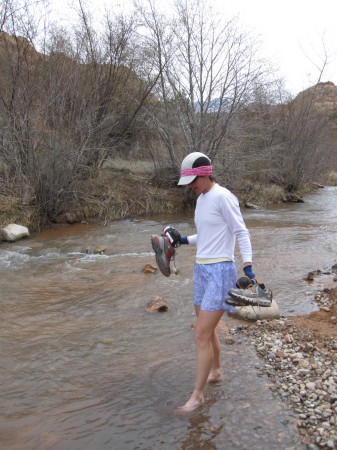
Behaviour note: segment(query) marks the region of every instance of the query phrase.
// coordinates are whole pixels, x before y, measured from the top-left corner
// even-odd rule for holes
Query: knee
[[[206,347],[209,343],[209,339],[207,333],[206,333],[202,330],[200,328],[196,327],[194,334],[194,342],[196,346],[196,347],[201,348]]]

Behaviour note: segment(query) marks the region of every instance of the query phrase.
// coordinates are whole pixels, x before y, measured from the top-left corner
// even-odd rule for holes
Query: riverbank
[[[11,223],[15,223],[25,226],[31,231],[38,231],[66,223],[70,224],[90,221],[100,223],[105,223],[124,219],[132,217],[157,215],[163,213],[178,213],[192,207],[191,197],[180,188],[170,186],[166,187],[158,186],[152,182],[152,175],[145,172],[135,173],[123,168],[119,170],[113,169],[102,169],[97,177],[78,183],[74,189],[76,201],[67,198],[60,204],[54,217],[48,217],[41,208],[35,205],[32,199],[28,201],[9,194],[4,195],[0,194],[0,229]]]
[[[322,291],[316,293],[315,300],[320,309],[308,315],[283,318],[272,321],[260,321],[250,324],[242,324],[230,330],[235,339],[242,338],[246,343],[255,347],[257,353],[264,363],[264,373],[268,378],[268,386],[275,396],[279,396],[297,416],[297,427],[303,442],[308,449],[337,448],[337,286],[337,264],[331,268],[330,279],[332,288],[326,288]]]
[[[47,215],[42,206],[36,205],[32,193],[26,192],[22,198],[4,189],[0,191],[0,229],[11,223],[15,223],[25,226],[31,231],[39,231],[53,226],[60,223],[77,223],[85,221],[94,221],[106,223],[110,221],[122,220],[131,217],[178,213],[194,209],[196,199],[194,193],[186,188],[177,186],[177,175],[163,170],[155,172],[151,163],[133,161],[117,160],[101,170],[94,176],[74,185],[72,195],[60,199],[52,215]],[[301,192],[289,194],[280,187],[273,184],[246,183],[241,186],[239,191],[227,186],[238,198],[242,207],[264,207],[272,204],[301,201],[301,197],[320,187],[317,183],[310,184]],[[219,178],[218,183],[223,184]]]

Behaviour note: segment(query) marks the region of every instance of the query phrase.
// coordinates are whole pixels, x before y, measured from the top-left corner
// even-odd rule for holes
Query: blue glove
[[[255,275],[252,271],[252,265],[251,265],[244,267],[243,270],[246,276],[251,279],[252,284],[255,284]]]

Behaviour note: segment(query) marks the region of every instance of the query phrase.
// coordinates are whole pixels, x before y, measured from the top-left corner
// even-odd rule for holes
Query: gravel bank
[[[231,330],[231,334],[240,334],[242,338],[255,347],[257,353],[264,363],[264,370],[270,381],[269,385],[270,389],[292,408],[297,416],[297,427],[303,442],[310,449],[318,449],[322,448],[337,449],[337,327],[336,322],[337,288],[321,292],[316,294],[316,300],[321,310],[307,316],[283,318],[279,320],[269,321],[259,321],[253,324],[238,325]]]

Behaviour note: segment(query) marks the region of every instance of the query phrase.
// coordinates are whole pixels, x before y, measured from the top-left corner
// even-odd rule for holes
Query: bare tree
[[[232,122],[238,113],[251,99],[255,88],[262,78],[265,69],[257,58],[256,43],[249,35],[240,31],[238,21],[234,19],[221,23],[213,9],[205,2],[201,0],[192,1],[180,0],[175,3],[174,16],[170,19],[157,11],[153,2],[148,0],[148,9],[141,9],[143,20],[147,27],[144,41],[152,50],[152,54],[162,71],[159,95],[163,105],[163,113],[158,115],[156,110],[156,122],[159,134],[169,151],[171,162],[174,166],[178,165],[176,153],[180,148],[179,157],[196,148],[220,160],[229,136]]]
[[[63,30],[53,29],[51,33],[45,28],[44,46],[38,53],[33,45],[37,34],[37,26],[32,20],[28,10],[22,15],[11,14],[11,36],[5,33],[1,34],[1,74],[3,82],[0,87],[0,132],[1,136],[0,155],[10,173],[11,178],[17,180],[20,197],[27,191],[31,192],[31,200],[44,214],[53,219],[72,203],[77,202],[76,183],[94,173],[107,159],[128,146],[143,133],[143,122],[139,118],[151,91],[153,82],[149,85],[138,77],[134,61],[136,49],[133,41],[133,19],[106,16],[105,29],[100,33],[95,32],[90,23],[90,19],[80,2],[80,22],[75,31],[75,39]],[[19,31],[29,38],[19,36]]]
[[[5,0],[1,3],[0,8],[0,32],[3,31],[5,23],[6,23],[10,14],[10,0]]]
[[[334,145],[332,137],[330,118],[326,108],[321,107],[323,99],[328,99],[329,93],[335,87],[328,83],[319,83],[301,93],[293,100],[279,107],[274,124],[276,130],[275,139],[279,147],[278,158],[275,158],[273,163],[275,170],[273,179],[288,191],[293,193],[329,171],[334,158]]]
[[[150,113],[151,119],[148,123],[152,122],[155,126],[159,135],[167,150],[173,167],[178,168],[178,163],[175,148],[174,132],[176,125],[173,118],[172,103],[173,96],[167,78],[167,67],[175,63],[173,57],[176,50],[174,44],[174,34],[172,30],[172,24],[163,15],[158,13],[153,0],[148,0],[147,7],[138,1],[137,5],[138,11],[141,15],[140,28],[139,34],[144,42],[143,52],[147,55],[148,61],[151,61],[148,76],[158,73],[158,84],[154,91],[155,94],[160,101],[160,104],[156,103],[153,104]]]

